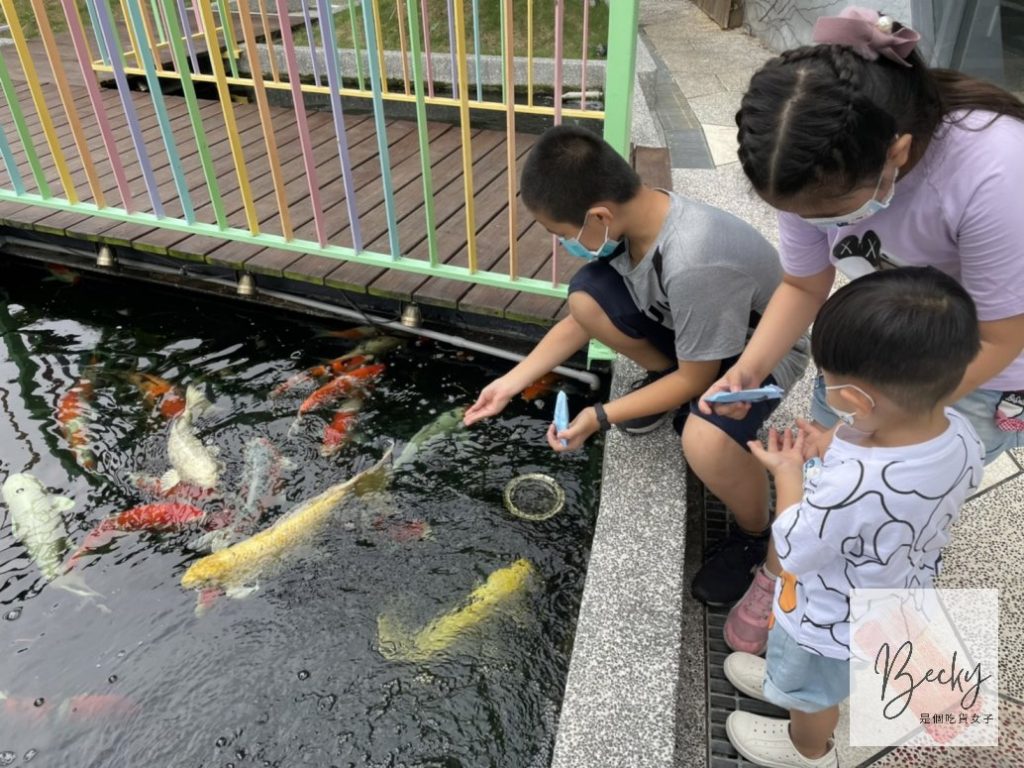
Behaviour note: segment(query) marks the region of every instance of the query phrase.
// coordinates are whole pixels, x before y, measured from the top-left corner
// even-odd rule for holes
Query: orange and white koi
[[[562,380],[561,376],[553,372],[549,372],[523,390],[521,395],[524,400],[531,401],[544,394],[551,392],[558,383]]]
[[[50,276],[43,280],[52,280],[64,283],[73,286],[78,284],[82,278],[80,273],[66,266],[60,264],[48,263],[45,268],[50,272]]]
[[[369,385],[386,370],[384,364],[378,363],[365,366],[339,376],[315,391],[300,405],[298,413],[300,417],[305,414],[322,407],[330,405],[356,389],[362,389]]]
[[[164,418],[171,419],[184,411],[186,403],[185,397],[180,388],[168,381],[154,374],[142,372],[132,372],[128,377],[130,381],[138,387],[148,407],[159,404],[159,411]]]
[[[90,441],[88,433],[89,418],[94,390],[91,375],[85,372],[79,379],[59,400],[57,408],[57,417],[63,436],[68,443],[77,463],[85,470],[94,470],[96,466],[96,459],[89,446]]]
[[[111,541],[118,532],[148,531],[169,531],[178,530],[204,519],[205,515],[203,510],[192,505],[178,502],[162,502],[137,506],[101,521],[85,538],[81,546],[67,561],[66,567],[70,569],[75,566],[80,558],[90,551]]]
[[[33,698],[25,697],[12,697],[0,690],[0,700],[4,717],[38,721],[55,716],[63,720],[91,720],[97,718],[115,716],[129,716],[139,711],[140,705],[130,698],[113,694],[81,694],[65,698],[58,703],[44,697]]]
[[[325,428],[320,452],[322,456],[328,457],[334,454],[348,443],[359,412],[362,406],[362,400],[357,397],[345,401],[334,415],[331,421]]]
[[[336,358],[323,364],[313,366],[293,376],[273,389],[270,394],[270,398],[277,398],[293,390],[302,388],[330,375],[340,375],[357,369],[369,363],[373,356],[368,355],[358,355],[354,357]]]

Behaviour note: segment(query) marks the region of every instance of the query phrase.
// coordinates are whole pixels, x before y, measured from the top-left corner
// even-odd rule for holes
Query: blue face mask
[[[579,239],[586,225],[586,218],[584,224],[574,238],[558,238],[560,244],[570,255],[584,259],[589,261],[609,256],[620,246],[621,240],[612,240],[608,238],[608,229],[606,226],[604,243],[595,251],[592,251],[583,246]]]
[[[805,221],[824,231],[828,230],[833,227],[839,227],[850,226],[863,221],[878,212],[888,207],[894,195],[896,180],[898,176],[898,167],[894,174],[891,188],[885,200],[877,200],[876,197],[883,181],[885,171],[884,168],[871,198],[853,212],[838,217],[814,218],[804,218]]]

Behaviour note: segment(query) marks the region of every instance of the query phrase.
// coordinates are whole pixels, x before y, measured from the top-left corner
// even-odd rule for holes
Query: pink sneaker
[[[744,595],[730,610],[724,628],[724,640],[731,649],[757,655],[763,654],[766,647],[776,579],[762,566],[757,569],[753,582]]]

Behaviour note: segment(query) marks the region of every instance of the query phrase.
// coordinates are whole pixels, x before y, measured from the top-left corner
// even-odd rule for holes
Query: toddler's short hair
[[[837,291],[824,303],[815,320],[812,336],[812,355],[819,368],[837,376],[851,376],[873,385],[902,408],[917,413],[932,409],[958,387],[967,366],[981,349],[975,304],[962,286],[950,276],[932,267],[909,267],[878,271],[853,281]]]
[[[556,221],[582,226],[588,210],[599,202],[624,203],[635,197],[641,186],[639,177],[626,161],[605,141],[590,131],[575,126],[564,125],[554,127],[545,132],[530,152],[523,168],[520,187],[523,202],[529,210],[549,217]]]

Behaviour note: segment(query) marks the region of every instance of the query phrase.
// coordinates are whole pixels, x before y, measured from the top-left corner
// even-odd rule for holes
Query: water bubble
[[[22,607],[16,607],[8,612],[4,615],[4,619],[8,621],[13,621],[17,620],[20,616],[22,612]]]
[[[117,682],[118,678],[117,674],[113,674],[108,677],[108,683],[112,684]]]
[[[238,749],[235,754],[236,759],[244,760],[246,756],[246,752],[245,749]]]
[[[304,680],[309,679],[310,675],[309,671],[305,670],[300,670],[297,675],[299,680]]]
[[[231,762],[225,764],[225,768],[235,768],[235,764]]]
[[[29,762],[33,760],[38,754],[38,750],[33,748],[27,750],[23,758],[25,762]]]
[[[17,757],[15,752],[7,750],[0,753],[0,766],[8,766],[14,763]]]
[[[45,704],[45,700],[43,697],[39,697],[33,702],[34,707],[41,707]]]
[[[126,650],[122,649],[117,652],[117,657],[120,658],[125,656],[126,654]]]
[[[221,736],[215,741],[215,746],[219,748],[224,747],[228,741],[226,737]]]

